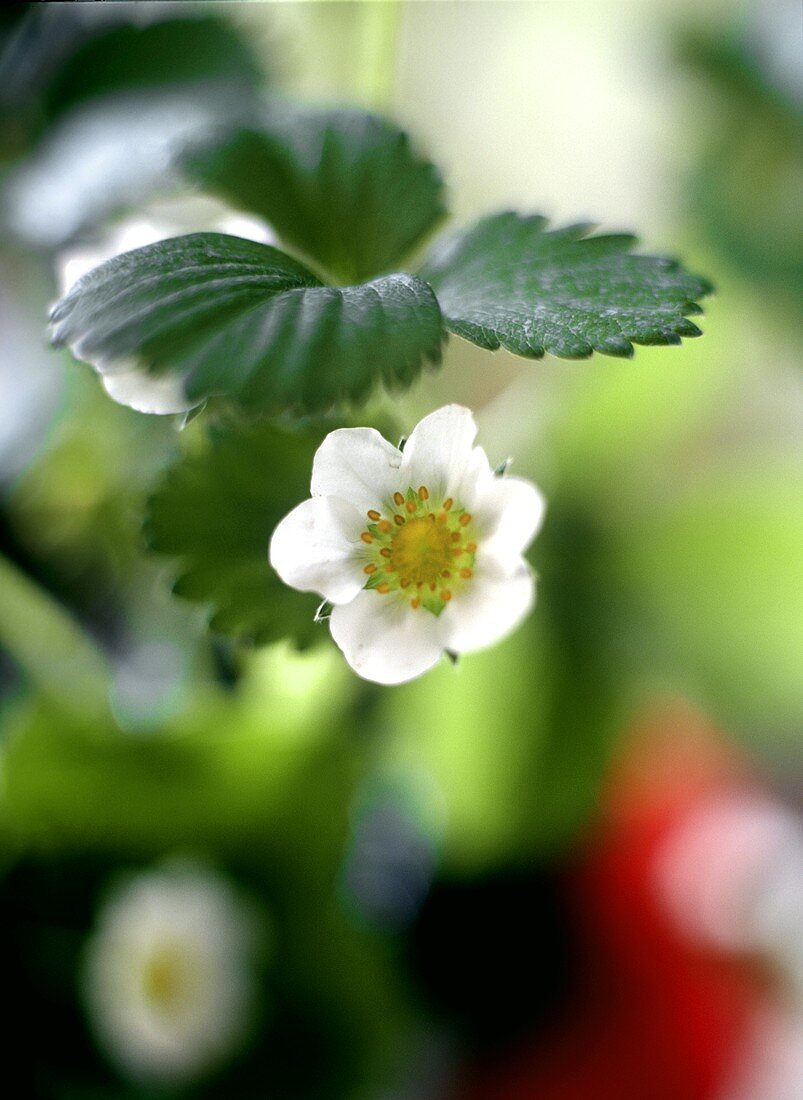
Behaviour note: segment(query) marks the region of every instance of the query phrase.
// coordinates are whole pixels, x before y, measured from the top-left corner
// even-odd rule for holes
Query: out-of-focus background
[[[802,683],[801,252],[803,32],[797,0],[589,0],[421,3],[9,5],[0,21],[0,545],[0,915],[7,1009],[3,1067],[18,1096],[88,1098],[140,1096],[503,1100],[793,1100],[803,1083]],[[146,552],[140,528],[147,494],[200,428],[114,404],[91,369],[46,346],[46,308],[114,231],[119,248],[214,225],[249,235],[241,213],[183,189],[170,167],[174,145],[268,91],[310,102],[357,104],[390,115],[443,167],[457,224],[507,206],[639,233],[647,250],[674,253],[717,284],[699,338],[678,348],[639,348],[634,361],[531,362],[450,340],[445,365],[392,404],[402,428],[447,400],[475,408],[485,449],[543,487],[548,518],[530,556],[541,578],[536,612],[510,641],[396,689],[373,690],[353,677],[327,636],[302,654],[285,644],[245,651],[208,632],[203,609],[172,596],[173,563]]]

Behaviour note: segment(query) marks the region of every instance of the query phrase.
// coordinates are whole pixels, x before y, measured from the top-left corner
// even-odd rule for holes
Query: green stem
[[[402,0],[364,0],[361,42],[356,92],[367,108],[384,111],[390,107],[394,90],[396,50],[402,9]]]
[[[36,686],[59,703],[71,710],[92,718],[108,712],[107,692],[109,680],[109,671],[104,657],[70,614],[4,556],[0,555],[0,643]]]

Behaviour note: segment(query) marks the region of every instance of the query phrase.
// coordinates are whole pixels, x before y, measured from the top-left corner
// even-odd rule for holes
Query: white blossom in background
[[[511,632],[528,613],[534,602],[534,576],[522,555],[541,526],[545,502],[536,487],[525,479],[495,475],[483,448],[474,445],[477,428],[470,410],[453,404],[428,415],[414,428],[402,452],[372,428],[338,429],[327,436],[314,457],[310,497],[281,521],[271,538],[270,562],[285,583],[302,591],[316,591],[333,605],[330,622],[332,636],[354,671],[367,680],[390,685],[410,680],[434,666],[445,651],[457,654],[490,646]]]
[[[115,223],[94,241],[75,244],[61,252],[56,259],[56,272],[60,296],[65,296],[80,278],[102,263],[122,253],[172,237],[192,232],[217,231],[267,244],[275,242],[275,236],[267,223],[253,216],[238,213],[216,199],[193,194],[184,194],[151,202],[140,211]],[[199,403],[188,400],[184,392],[184,379],[173,375],[155,376],[143,369],[135,358],[110,364],[104,361],[100,380],[112,400],[141,412],[162,415],[186,412]],[[96,369],[102,364],[88,360]]]
[[[736,792],[708,799],[693,810],[662,846],[656,862],[655,881],[660,897],[679,926],[691,937],[725,951],[762,957],[775,971],[798,1012],[803,1016],[803,824],[794,810],[766,796]]]
[[[224,879],[201,869],[183,865],[168,866],[133,877],[116,890],[101,909],[86,948],[83,971],[83,993],[89,1019],[97,1039],[110,1061],[125,1075],[147,1085],[178,1086],[200,1078],[226,1060],[246,1038],[255,1005],[254,953],[258,943],[258,928],[252,912]]]
[[[169,95],[161,90],[151,93],[119,94],[73,108],[47,135],[32,154],[9,172],[2,185],[2,222],[15,236],[37,248],[57,249],[117,210],[137,207],[163,192],[175,189],[180,178],[175,168],[176,154],[194,142],[204,141],[216,127],[229,121],[237,106],[224,93],[215,104],[201,100],[196,91],[181,89]]]

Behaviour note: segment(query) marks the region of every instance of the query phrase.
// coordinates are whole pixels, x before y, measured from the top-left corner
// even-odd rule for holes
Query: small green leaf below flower
[[[287,588],[268,564],[267,545],[277,522],[308,492],[311,461],[323,431],[289,432],[263,422],[237,428],[217,429],[211,433],[205,450],[181,459],[167,473],[149,501],[145,529],[150,548],[178,559],[175,594],[209,607],[211,629],[241,640],[266,643],[289,635],[302,647],[328,636],[315,619],[319,597]]]
[[[700,330],[687,316],[702,312],[696,300],[711,292],[710,283],[685,271],[676,260],[632,253],[636,239],[628,234],[590,235],[590,227],[583,224],[547,231],[545,218],[508,212],[487,217],[465,232],[448,238],[436,248],[421,274],[435,289],[448,329],[483,348],[495,350],[501,346],[518,355],[539,359],[547,352],[563,358],[586,358],[595,351],[614,356],[632,356],[634,344],[680,344],[682,336],[700,336]]]

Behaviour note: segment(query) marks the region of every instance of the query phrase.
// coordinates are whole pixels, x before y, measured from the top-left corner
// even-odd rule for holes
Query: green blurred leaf
[[[152,372],[173,372],[181,377],[187,397],[198,402],[214,394],[235,398],[240,405],[255,411],[320,411],[341,402],[365,399],[375,382],[410,384],[425,360],[438,361],[443,333],[438,305],[430,288],[414,276],[396,274],[354,287],[328,288],[295,259],[269,246],[218,233],[199,233],[166,240],[116,257],[90,272],[55,306],[51,316],[54,343],[70,345],[75,355],[94,363],[102,373],[130,366],[133,359]]]
[[[255,87],[261,80],[260,69],[251,50],[233,26],[215,16],[167,19],[145,25],[131,25],[111,27],[80,46],[67,61],[47,89],[46,109],[52,116],[77,102],[96,96],[133,88],[162,87],[185,83],[205,84],[216,81]]]
[[[150,5],[144,26],[136,5],[107,5],[101,20],[89,19],[72,4],[6,4],[2,10],[19,16],[0,32],[0,152],[21,153],[66,117],[74,108],[111,106],[117,98],[140,97],[147,101],[162,95],[168,98],[181,90],[192,90],[196,104],[226,101],[232,110],[250,106],[265,76],[244,36],[225,18],[187,11],[178,16],[173,5]],[[105,167],[99,158],[93,167],[102,172]],[[90,117],[79,111],[85,122]]]
[[[799,311],[803,308],[803,220],[800,197],[803,186],[803,113],[791,90],[776,85],[767,71],[753,59],[745,46],[692,35],[681,43],[683,60],[703,75],[715,110],[710,132],[691,177],[691,208],[702,231],[722,256],[753,281],[756,289],[774,303],[787,301]]]
[[[701,331],[686,316],[702,312],[695,301],[712,289],[705,280],[689,274],[673,259],[632,254],[635,238],[625,234],[588,236],[589,226],[572,226],[547,232],[545,218],[508,212],[486,217],[465,233],[448,238],[435,251],[421,274],[434,286],[449,330],[491,351],[503,346],[515,354],[539,359],[546,352],[565,358],[586,358],[596,351],[615,356],[632,356],[634,344],[680,344],[682,336],[697,336]]]
[[[295,505],[308,496],[312,459],[323,433],[309,431],[293,433],[262,423],[238,429],[231,428],[214,431],[204,452],[182,459],[170,469],[149,503],[145,530],[152,549],[180,558],[176,593],[190,600],[211,605],[211,628],[222,633],[262,643],[288,635],[300,645],[308,645],[328,634],[325,627],[313,621],[318,597],[293,591],[281,582],[268,563],[268,544],[275,526]]]
[[[190,178],[237,207],[266,218],[287,245],[293,246],[343,282],[357,282],[393,269],[444,216],[443,183],[435,166],[412,150],[407,134],[386,121],[357,110],[319,110],[283,105],[271,108],[261,129],[243,129],[221,137],[219,143],[186,156],[183,164]]]
[[[652,647],[683,684],[699,691],[702,701],[731,726],[798,738],[803,714],[803,682],[800,675],[800,655],[803,650],[803,603],[799,569],[803,554],[803,517],[800,506],[802,484],[799,467],[788,459],[712,472],[680,493],[673,502],[660,497],[614,546],[616,558],[642,610]]]

